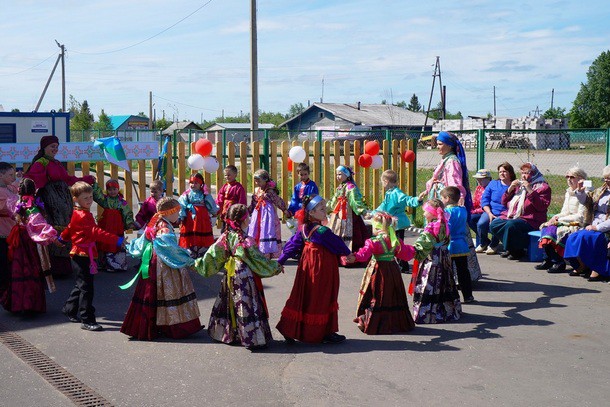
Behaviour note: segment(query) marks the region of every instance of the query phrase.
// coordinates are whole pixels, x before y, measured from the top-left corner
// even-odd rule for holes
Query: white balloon
[[[203,168],[206,172],[211,173],[213,173],[217,171],[219,167],[219,163],[216,158],[211,156],[208,156],[203,158]]]
[[[295,146],[290,149],[289,154],[290,159],[295,163],[301,163],[305,160],[306,156],[306,152],[305,151],[302,147],[298,146]]]
[[[201,155],[197,154],[192,154],[192,155],[188,157],[187,161],[188,167],[194,170],[200,170],[203,168],[204,164],[204,159]]]
[[[372,163],[370,167],[373,169],[378,169],[382,167],[383,165],[383,158],[379,155],[374,155],[373,158]]]

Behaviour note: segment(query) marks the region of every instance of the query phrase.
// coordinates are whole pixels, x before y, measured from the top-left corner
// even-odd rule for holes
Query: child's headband
[[[349,178],[352,174],[351,170],[348,167],[341,165],[337,167],[336,170],[341,172],[342,173],[347,177]]]
[[[316,196],[312,198],[305,208],[308,212],[313,210],[323,199],[323,197],[319,195],[316,195]]]
[[[120,188],[119,185],[118,181],[114,180],[110,180],[106,182],[106,188]]]

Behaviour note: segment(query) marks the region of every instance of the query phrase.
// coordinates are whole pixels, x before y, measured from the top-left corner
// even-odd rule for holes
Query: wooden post
[[[187,174],[186,169],[185,151],[186,147],[184,142],[177,142],[178,166],[178,194],[181,195],[186,189],[186,179],[190,178],[190,174]]]
[[[328,198],[332,196],[334,192],[334,188],[335,184],[333,180],[337,178],[334,176],[335,172],[331,170],[330,157],[331,145],[329,141],[323,141],[324,161],[324,175],[323,182],[324,192],[323,196]]]
[[[168,145],[166,159],[166,168],[167,168],[165,176],[166,176],[166,196],[172,197],[174,196],[173,175],[174,171],[173,164],[173,143],[169,142]]]
[[[133,186],[131,173],[127,170],[123,170],[124,174],[124,181],[125,189],[124,193],[125,193],[124,197],[125,199],[128,203],[131,208],[133,203],[132,188]],[[131,168],[131,161],[129,160],[127,161],[129,168]]]
[[[224,182],[224,168],[222,164],[223,160],[223,157],[219,157],[218,154],[217,157],[216,157],[220,163],[218,171],[216,173],[216,193],[217,195]],[[217,155],[219,151],[222,155],[222,140],[218,140],[216,144],[216,149],[217,153]]]
[[[313,171],[310,178],[313,180],[321,179],[322,171],[322,163],[320,155],[320,142],[317,140],[313,142]],[[319,184],[318,186],[320,188],[322,187]],[[323,189],[319,189],[320,192]]]
[[[105,184],[104,163],[103,161],[99,161],[97,162],[96,163],[96,181],[98,185],[101,188],[103,188]],[[99,206],[97,206],[97,215],[98,219],[102,214],[104,209]]]
[[[288,179],[291,173],[288,169],[288,160],[289,156],[290,144],[288,141],[283,141],[281,144],[281,165],[282,169],[281,171],[282,177],[281,182],[282,196],[285,201],[289,195],[288,193],[289,189]]]
[[[138,186],[140,197],[140,198],[143,202],[146,198],[146,161],[144,160],[138,160]]]

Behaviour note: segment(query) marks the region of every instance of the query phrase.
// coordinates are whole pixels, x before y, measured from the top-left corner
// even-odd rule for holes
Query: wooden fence
[[[285,141],[280,142],[272,141],[269,147],[269,171],[272,179],[276,180],[283,199],[288,202],[291,198],[294,181],[298,182],[297,164],[293,165],[293,171],[288,170],[288,154],[291,147],[299,145],[309,154],[305,161],[311,168],[311,177],[318,185],[321,195],[328,199],[332,196],[337,185],[335,169],[339,164],[353,167],[355,180],[370,208],[378,207],[383,198],[384,192],[380,182],[382,172],[386,169],[394,169],[399,177],[399,187],[409,195],[415,195],[415,162],[409,164],[402,162],[401,153],[407,149],[413,149],[413,140],[392,140],[391,145],[391,155],[389,141],[384,140],[379,154],[383,157],[383,167],[375,170],[357,165],[358,159],[363,150],[363,143],[359,141],[350,142],[324,141],[321,146],[318,141],[301,143]],[[133,185],[137,188],[140,201],[146,199],[150,182],[157,171],[158,161],[133,160],[128,162],[133,170],[131,174],[115,165],[104,162],[81,162],[78,171],[76,162],[67,162],[67,170],[70,175],[84,176],[94,173],[100,186],[104,185],[107,176],[121,181],[124,197],[133,208],[135,201]],[[203,172],[205,182],[215,197],[220,186],[224,185],[223,157],[226,165],[235,165],[239,172],[238,179],[244,186],[249,194],[253,193],[252,174],[260,168],[261,142],[241,142],[237,145],[230,141],[224,150],[221,142],[217,142],[215,151],[226,151],[226,155],[218,158],[221,165],[215,173]],[[182,194],[188,187],[188,180],[193,171],[187,165],[187,151],[194,151],[183,142],[178,142],[174,153],[172,143],[168,145],[167,157],[166,190],[172,191],[175,196]],[[23,164],[24,172],[28,169],[28,164]]]

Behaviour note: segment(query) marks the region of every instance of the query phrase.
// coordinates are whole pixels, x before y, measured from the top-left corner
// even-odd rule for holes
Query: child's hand
[[[278,263],[279,265],[279,270],[277,274],[283,273],[285,272],[284,267],[284,266]]]
[[[344,259],[344,260],[346,264],[350,264],[355,262],[356,261],[355,256],[354,254],[350,254],[346,256],[341,257]]]
[[[422,192],[418,195],[418,199],[421,201],[424,201],[427,195],[427,193],[428,192],[424,191]]]
[[[65,245],[58,239],[57,239],[53,241],[53,244],[58,247],[64,247]]]

